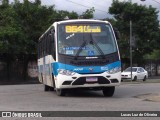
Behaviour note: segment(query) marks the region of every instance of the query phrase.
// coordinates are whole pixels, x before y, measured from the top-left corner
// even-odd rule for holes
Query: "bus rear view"
[[[65,95],[68,89],[75,89],[79,88],[79,89],[102,90],[105,97],[106,96],[113,96],[115,90],[115,86],[119,85],[121,80],[121,66],[120,57],[116,40],[112,27],[109,22],[100,21],[96,20],[68,20],[54,23],[53,26],[55,30],[53,34],[54,34],[54,40],[55,46],[50,49],[55,49],[55,59],[51,53],[50,58],[44,55],[45,59],[50,59],[49,65],[51,70],[49,76],[53,77],[51,80],[53,84],[46,84],[46,86],[50,87],[55,89],[58,95],[63,96]],[[44,74],[43,69],[40,74]],[[40,81],[44,83],[41,79]],[[44,75],[41,76],[44,77]],[[43,63],[45,62],[40,62]]]

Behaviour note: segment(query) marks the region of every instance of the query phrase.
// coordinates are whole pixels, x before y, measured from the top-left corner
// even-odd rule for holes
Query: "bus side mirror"
[[[117,40],[120,40],[120,33],[117,28],[113,28],[114,30],[115,35]]]

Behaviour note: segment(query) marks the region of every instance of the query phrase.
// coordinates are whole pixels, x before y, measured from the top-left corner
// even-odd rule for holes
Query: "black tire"
[[[46,85],[44,85],[44,91],[49,91],[50,90],[50,86]]]
[[[136,81],[137,80],[137,76],[135,76],[133,80],[134,81]]]
[[[66,93],[64,89],[56,89],[56,94],[59,96],[65,96]]]
[[[54,91],[55,89],[55,83],[54,76],[52,75],[53,87],[50,87],[50,91]]]
[[[143,79],[143,81],[146,81],[146,74]]]
[[[55,89],[55,83],[54,76],[52,74],[53,86]]]
[[[107,87],[103,88],[103,89],[102,92],[103,90],[103,95],[106,97],[112,97],[114,93],[115,89],[115,86],[111,86],[113,87]]]
[[[50,91],[54,91],[55,90],[54,87],[50,87]]]
[[[41,73],[41,80],[43,84],[43,75]]]

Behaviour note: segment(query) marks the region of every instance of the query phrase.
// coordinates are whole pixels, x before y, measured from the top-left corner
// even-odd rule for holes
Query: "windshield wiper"
[[[90,43],[91,41],[93,45],[94,44],[100,53],[102,58],[105,59],[105,55],[101,49],[93,39],[92,34],[90,34],[91,38],[91,39]]]
[[[94,44],[100,53],[102,58],[105,59],[105,56],[102,50],[101,49],[93,39],[92,35],[90,34],[91,41],[89,41],[93,43],[91,44]],[[84,39],[84,41],[81,45],[74,58],[76,61],[77,59],[77,58],[82,50],[82,49],[86,44],[87,43]]]
[[[74,58],[76,61],[77,59],[77,58],[82,50],[82,48],[86,45],[86,41],[84,41],[81,45]]]

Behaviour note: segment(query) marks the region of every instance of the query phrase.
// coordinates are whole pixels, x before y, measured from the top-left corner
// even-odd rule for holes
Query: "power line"
[[[87,8],[91,8],[91,7],[81,4],[80,4],[76,2],[74,2],[70,0],[65,0],[68,2],[70,2],[77,5]],[[95,10],[109,14],[108,12],[98,9],[95,8]]]
[[[153,1],[159,4],[160,4],[160,1],[155,0],[151,0]],[[146,0],[140,0],[143,2],[148,1]]]
[[[85,2],[90,4],[90,3],[97,6],[102,7],[106,7],[99,4],[94,4],[94,2],[90,2],[86,1],[88,2],[85,1]]]
[[[155,2],[160,4],[160,2],[156,0],[152,0],[152,1],[156,1]]]

